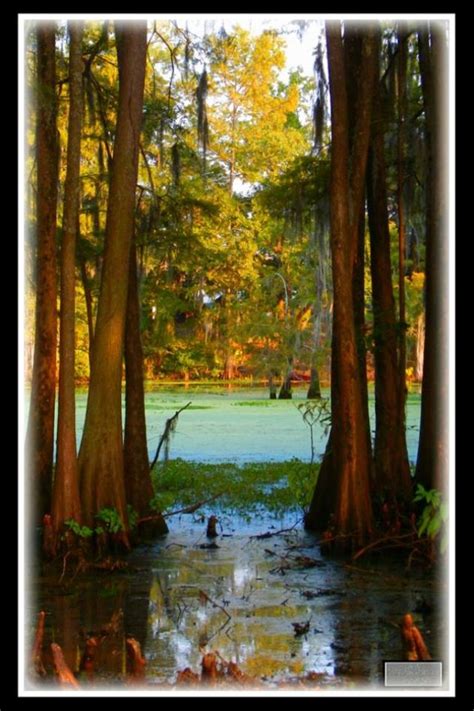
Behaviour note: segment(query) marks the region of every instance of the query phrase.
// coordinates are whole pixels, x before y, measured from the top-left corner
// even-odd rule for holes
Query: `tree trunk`
[[[359,101],[355,121],[353,151],[350,156],[348,109],[344,53],[340,23],[328,22],[326,26],[332,114],[331,195],[331,246],[333,277],[334,306],[332,346],[332,375],[331,384],[332,430],[310,508],[305,523],[308,528],[325,528],[331,520],[340,548],[361,544],[370,534],[372,527],[372,516],[369,481],[369,453],[361,385],[354,313],[353,276],[363,189],[367,156],[368,135],[375,69],[375,56],[376,44],[372,33],[367,33],[362,40]]]
[[[140,518],[151,515],[150,502],[154,495],[150,472],[146,432],[146,424],[144,398],[143,357],[140,329],[140,310],[138,294],[136,249],[134,239],[131,246],[125,339],[126,395],[126,411],[124,445],[125,488],[127,501],[138,513]],[[149,535],[166,533],[168,528],[164,519],[157,518],[152,522],[147,522],[144,534]]]
[[[425,333],[425,318],[424,313],[421,313],[418,318],[417,323],[416,357],[416,378],[417,382],[422,382],[423,376],[424,345]]]
[[[53,462],[56,373],[57,322],[56,251],[56,219],[59,146],[56,122],[57,115],[55,48],[55,24],[39,22],[37,28],[37,110],[36,137],[37,185],[37,273],[34,359],[29,414],[26,439],[26,457],[28,477],[30,481],[30,500],[34,503],[33,518],[36,524],[40,523],[44,514],[50,511]]]
[[[292,399],[291,377],[293,369],[293,362],[291,358],[285,375],[278,395],[278,399]]]
[[[81,46],[84,23],[75,21],[68,23],[70,42],[69,71],[69,87],[70,97],[68,126],[67,169],[65,184],[63,230],[61,257],[60,355],[59,372],[57,458],[53,492],[52,515],[54,531],[57,537],[63,527],[65,519],[74,518],[77,522],[81,519],[76,450],[75,383],[75,257],[80,195],[80,159],[83,93],[82,82],[82,61]]]
[[[307,394],[307,399],[321,399],[321,389],[320,385],[319,372],[317,366],[313,365],[310,370],[310,383]]]
[[[403,428],[405,427],[406,383],[406,331],[405,286],[405,257],[406,245],[404,188],[405,180],[405,132],[406,110],[406,84],[407,62],[407,33],[399,26],[398,35],[398,129],[397,164],[398,181],[397,192],[398,214],[399,252],[398,274],[399,280],[399,328],[398,332],[399,350],[398,358],[400,411]]]
[[[115,24],[119,72],[119,98],[112,173],[107,212],[104,259],[92,358],[92,367],[86,417],[79,458],[83,520],[89,527],[95,524],[95,516],[102,507],[115,507],[125,528],[119,538],[125,546],[129,546],[124,476],[121,405],[121,382],[130,250],[133,227],[134,202],[138,168],[138,152],[143,100],[146,54],[146,22],[137,22],[127,25]]]
[[[378,99],[374,103],[374,114],[372,143],[369,155],[369,166],[367,184],[369,227],[370,234],[375,374],[375,397],[376,427],[374,451],[375,459],[375,486],[382,498],[407,500],[411,498],[411,484],[404,425],[404,402],[399,393],[400,382],[397,356],[398,338],[390,259],[390,238],[388,222],[386,181],[384,151],[383,120]]]
[[[274,380],[274,373],[270,372],[268,380],[269,390],[269,399],[276,399],[277,397],[277,393],[276,386]]]
[[[446,492],[448,467],[448,431],[447,427],[448,395],[448,345],[449,341],[448,264],[449,259],[447,214],[448,158],[447,152],[448,140],[448,108],[446,103],[448,78],[446,50],[445,23],[433,23],[431,30],[431,46],[425,32],[419,34],[420,64],[426,119],[426,137],[428,160],[426,220],[425,339],[420,432],[416,472],[416,480],[428,489],[435,488]]]

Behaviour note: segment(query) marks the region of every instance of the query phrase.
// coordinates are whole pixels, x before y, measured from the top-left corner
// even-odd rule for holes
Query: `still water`
[[[170,457],[203,462],[219,462],[226,461],[238,463],[266,461],[285,461],[295,457],[308,462],[311,457],[309,429],[297,408],[305,399],[308,386],[294,388],[293,400],[269,400],[267,388],[208,386],[191,385],[186,386],[158,386],[147,390],[145,399],[149,456],[152,461],[167,419],[188,402],[193,403],[180,415],[170,451]],[[409,394],[406,411],[407,443],[410,462],[415,463],[417,451],[421,400],[419,394]],[[87,393],[78,391],[76,398],[78,447],[82,432],[87,402]],[[314,429],[316,458],[324,453],[327,437],[322,428],[316,424]],[[375,425],[373,394],[369,400],[372,429]],[[329,391],[325,390],[322,397],[329,397]]]

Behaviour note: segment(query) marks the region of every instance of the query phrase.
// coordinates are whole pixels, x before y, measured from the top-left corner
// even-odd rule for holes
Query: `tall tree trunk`
[[[146,22],[136,22],[126,25],[115,24],[119,72],[119,98],[112,173],[107,212],[104,258],[92,359],[92,368],[85,423],[79,457],[80,481],[84,523],[93,526],[95,516],[102,507],[115,507],[125,528],[119,539],[128,547],[128,524],[125,494],[121,406],[121,382],[130,250],[133,227],[135,192],[138,169],[138,152],[143,100],[146,53]]]
[[[39,22],[37,28],[37,105],[36,136],[37,186],[37,269],[35,339],[31,395],[26,440],[26,457],[28,477],[30,481],[30,496],[34,506],[33,518],[38,523],[44,514],[50,511],[53,463],[57,330],[56,246],[55,241],[58,180],[58,164],[59,152],[57,128],[56,72],[55,53],[55,24]]]
[[[147,444],[144,396],[143,354],[140,331],[140,310],[138,294],[136,249],[134,239],[131,246],[125,339],[126,395],[126,411],[124,445],[125,488],[127,502],[136,510],[141,518],[151,515],[150,502],[154,494],[151,478]],[[147,525],[146,535],[165,533],[169,530],[164,518],[157,518],[152,525]]]
[[[447,412],[448,406],[448,338],[449,334],[448,291],[448,269],[447,180],[448,176],[447,87],[448,76],[447,67],[445,26],[443,22],[432,23],[429,43],[426,31],[419,34],[420,66],[426,117],[426,137],[428,160],[426,216],[425,340],[420,431],[416,471],[416,480],[429,489],[434,487],[443,491],[447,490],[448,448]]]
[[[354,321],[357,347],[360,388],[369,457],[370,477],[371,483],[373,478],[372,453],[368,399],[368,391],[365,332],[365,209],[364,190],[360,193],[359,212],[353,236],[355,243],[353,270],[353,287]],[[360,91],[360,82],[364,81],[362,70],[364,26],[347,22],[344,39],[346,82],[347,89],[348,111],[349,147],[350,155],[357,155],[358,144],[361,138],[361,121],[368,120],[368,115],[371,105],[367,95]],[[355,170],[353,167],[351,183],[353,187],[356,180]],[[380,52],[378,39],[373,51]],[[366,144],[365,150],[366,162],[368,146]]]
[[[377,97],[374,103],[373,135],[370,152],[367,185],[369,226],[371,249],[371,263],[375,374],[375,397],[376,427],[374,453],[375,457],[375,487],[383,498],[408,500],[411,496],[411,485],[405,434],[403,400],[399,394],[400,382],[397,355],[398,339],[394,297],[393,293],[390,251],[390,236],[388,222],[386,180],[384,152],[383,119]]]
[[[70,42],[69,65],[69,88],[70,98],[68,127],[67,168],[65,184],[63,230],[61,256],[60,356],[59,372],[57,458],[53,493],[52,514],[54,531],[57,535],[62,528],[65,520],[72,518],[77,521],[81,519],[76,450],[75,386],[75,257],[80,195],[80,158],[83,94],[81,45],[83,30],[83,22],[68,22]]]
[[[352,155],[349,149],[349,122],[344,51],[340,23],[328,22],[326,28],[332,113],[331,194],[331,246],[333,277],[334,305],[332,348],[332,372],[331,387],[332,426],[329,441],[309,511],[305,523],[308,528],[325,528],[331,520],[341,548],[362,543],[370,534],[372,527],[372,514],[369,477],[370,459],[361,384],[355,322],[353,279],[361,205],[363,201],[369,127],[375,71],[376,42],[371,30],[362,39],[359,91]],[[353,168],[349,175],[349,164]]]
[[[399,293],[399,328],[398,332],[399,348],[398,356],[400,412],[403,419],[403,427],[405,424],[406,386],[406,324],[405,301],[405,259],[406,243],[404,191],[405,185],[405,132],[406,110],[406,84],[407,62],[407,34],[402,22],[398,32],[398,125],[397,165],[398,180],[397,191],[398,213],[399,255],[398,261]]]

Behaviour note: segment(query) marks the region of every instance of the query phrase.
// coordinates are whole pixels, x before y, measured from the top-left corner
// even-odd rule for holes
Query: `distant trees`
[[[406,377],[424,364],[421,429],[416,478],[428,488],[441,487],[447,454],[443,398],[447,397],[447,302],[442,270],[447,262],[446,194],[441,165],[445,158],[445,113],[441,110],[447,42],[441,25],[379,27],[374,24],[328,23],[326,28],[332,132],[325,118],[327,89],[323,41],[315,49],[315,81],[297,70],[281,81],[285,42],[273,31],[254,36],[240,27],[199,38],[174,23],[140,24],[105,23],[69,23],[67,44],[65,27],[38,22],[27,61],[35,84],[34,130],[28,131],[30,193],[37,196],[28,216],[38,235],[28,305],[36,295],[35,347],[27,435],[28,475],[32,481],[36,521],[51,512],[57,536],[70,517],[94,528],[99,510],[113,507],[121,522],[120,542],[130,545],[127,507],[150,520],[153,491],[149,470],[144,402],[145,376],[234,378],[244,375],[267,378],[271,396],[291,397],[292,379],[303,370],[312,377],[307,397],[318,397],[331,369],[332,427],[306,525],[333,531],[343,545],[364,542],[377,524],[380,506],[389,501],[395,512],[411,501],[412,486],[405,440]],[[85,425],[79,455],[76,461],[74,378],[90,381]],[[60,310],[58,427],[56,471],[53,467],[58,305]],[[369,423],[367,377],[375,368],[375,432],[373,457]],[[424,267],[426,263],[426,340],[422,350]],[[126,419],[122,438],[121,389],[125,372]],[[68,153],[60,162],[58,134]],[[165,521],[156,514],[156,528],[166,530]],[[63,229],[56,235],[57,212]],[[60,304],[55,285],[60,273]]]

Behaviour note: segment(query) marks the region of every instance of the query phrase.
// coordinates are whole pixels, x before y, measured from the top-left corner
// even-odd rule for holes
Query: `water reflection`
[[[429,581],[418,575],[407,576],[402,566],[376,570],[346,568],[342,562],[322,560],[312,537],[300,529],[262,541],[249,536],[269,529],[270,520],[234,521],[238,535],[217,537],[218,548],[211,550],[202,549],[204,523],[184,516],[179,522],[175,520],[170,534],[150,548],[137,549],[129,558],[130,570],[121,574],[78,577],[72,585],[59,585],[56,579],[41,578],[32,602],[31,633],[37,610],[48,611],[47,623],[49,638],[62,646],[68,665],[78,671],[86,633],[100,631],[120,608],[124,612],[121,633],[102,646],[97,661],[97,680],[119,680],[125,671],[125,633],[131,634],[140,642],[147,664],[147,683],[175,682],[177,671],[189,667],[198,672],[203,652],[216,651],[225,659],[234,661],[248,674],[273,680],[313,672],[324,674],[325,684],[381,684],[381,661],[400,657],[399,634],[394,623],[408,610],[414,610],[416,594],[432,600],[434,593]],[[318,563],[310,568],[294,567],[295,556],[309,556]],[[304,624],[309,621],[307,634],[295,636],[294,623]],[[432,640],[436,640],[437,627],[431,624]],[[293,521],[284,519],[278,524],[283,528]]]

